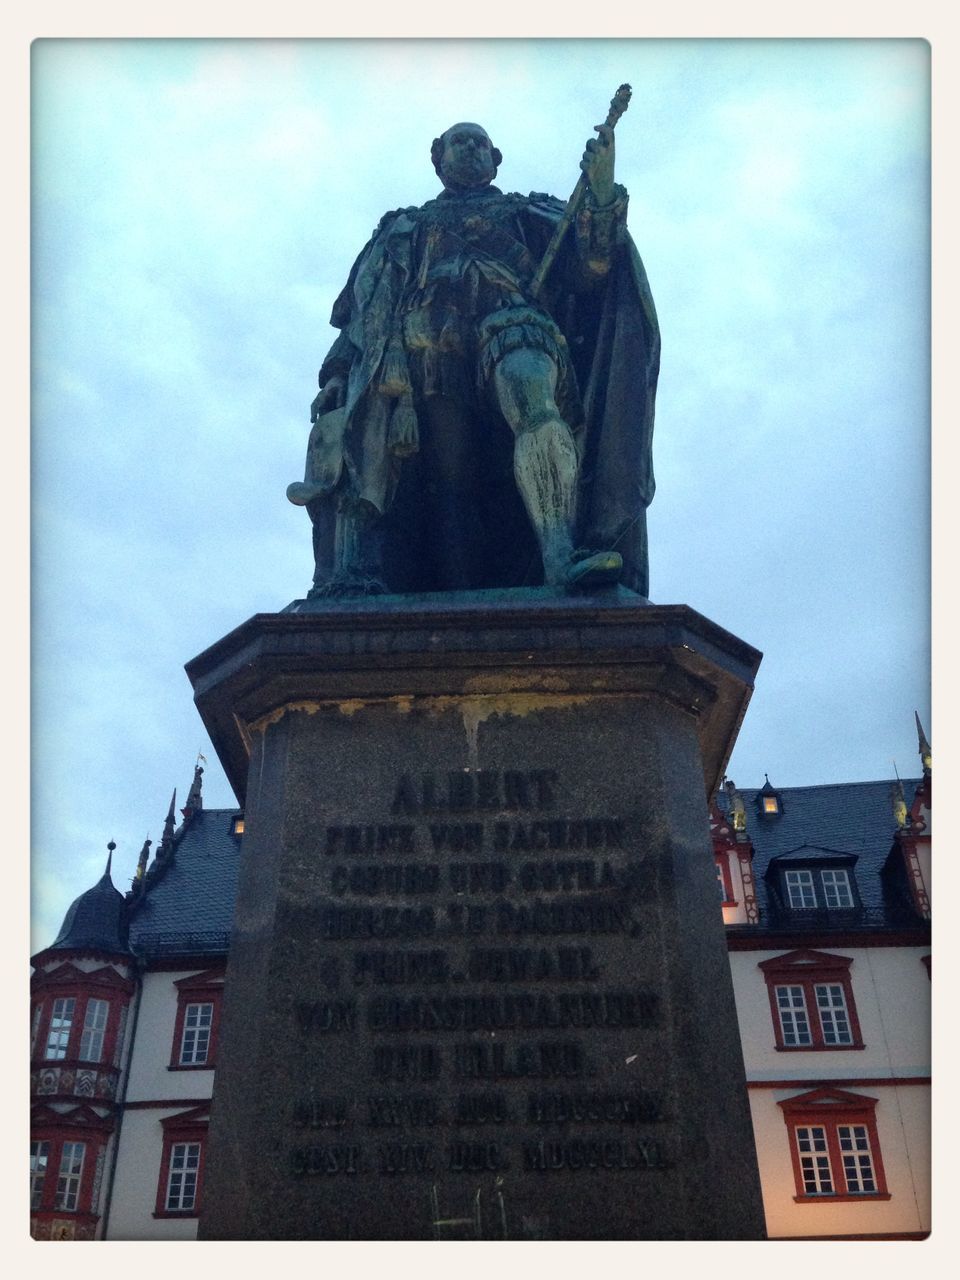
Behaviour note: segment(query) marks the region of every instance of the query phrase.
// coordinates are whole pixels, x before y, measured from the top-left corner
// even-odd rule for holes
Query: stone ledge
[[[565,596],[549,590],[453,593],[343,601],[296,602],[280,614],[257,614],[185,665],[198,708],[240,804],[244,803],[251,725],[290,704],[329,700],[446,696],[468,697],[518,693],[658,696],[682,707],[697,719],[708,795],[718,787],[750,696],[761,656],[757,650],[685,605],[654,605],[623,588],[598,596]]]

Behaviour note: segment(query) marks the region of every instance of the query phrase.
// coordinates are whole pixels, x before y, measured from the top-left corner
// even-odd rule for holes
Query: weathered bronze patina
[[[479,124],[456,123],[433,142],[432,159],[445,190],[427,205],[388,212],[357,260],[330,318],[340,333],[321,366],[304,482],[289,486],[290,501],[306,506],[313,522],[316,569],[312,597],[538,585],[587,588],[619,582],[646,597],[648,583],[645,510],[653,494],[651,443],[659,353],[658,323],[643,267],[626,229],[627,192],[614,181],[613,125],[626,104],[621,92],[582,156],[583,178],[567,208],[548,194],[505,194],[491,184],[503,157]]]

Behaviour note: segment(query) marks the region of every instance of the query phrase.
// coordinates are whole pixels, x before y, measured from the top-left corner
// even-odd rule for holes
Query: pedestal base
[[[398,1239],[479,1238],[608,1239],[759,1238],[763,1233],[760,1193],[705,802],[728,757],[760,655],[689,610],[627,601],[501,600],[445,599],[444,603],[258,616],[188,666],[211,737],[247,806],[239,894],[228,969],[200,1230],[201,1239]]]

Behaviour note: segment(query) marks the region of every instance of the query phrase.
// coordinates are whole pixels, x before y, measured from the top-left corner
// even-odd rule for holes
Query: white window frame
[[[38,1210],[42,1203],[43,1192],[48,1166],[50,1141],[31,1141],[30,1148],[30,1186],[31,1210]]]
[[[814,1196],[835,1196],[837,1192],[834,1172],[831,1165],[826,1126],[821,1124],[809,1124],[795,1127],[795,1134],[805,1195]]]
[[[799,984],[775,984],[775,995],[783,1042],[787,1047],[810,1047],[813,1043],[813,1036],[804,988]]]
[[[167,1186],[164,1203],[166,1212],[191,1212],[196,1208],[200,1161],[202,1146],[201,1142],[173,1142],[170,1147],[170,1155]]]
[[[837,1128],[837,1137],[840,1149],[846,1193],[852,1195],[876,1195],[879,1190],[867,1126],[859,1124],[839,1124]]]
[[[823,1043],[827,1046],[844,1046],[853,1044],[853,1033],[844,989],[841,983],[814,983],[814,989]]]
[[[85,1061],[98,1062],[102,1060],[106,1028],[109,1014],[109,1001],[91,997],[87,1002],[80,1044],[79,1059]]]
[[[76,1007],[76,998],[72,997],[59,997],[54,1000],[48,1029],[44,1058],[48,1061],[58,1061],[66,1058]]]
[[[213,1023],[214,1005],[212,1001],[200,1001],[187,1003],[184,1009],[183,1028],[178,1062],[182,1066],[194,1066],[206,1063],[209,1057]]]
[[[790,909],[811,909],[817,907],[817,900],[812,871],[806,868],[788,869],[784,873]]]
[[[848,872],[844,869],[822,869],[820,873],[825,906],[829,910],[849,909],[855,906]]]
[[[63,1142],[59,1169],[55,1202],[54,1206],[56,1210],[71,1211],[76,1210],[80,1192],[80,1187],[86,1151],[85,1142]]]

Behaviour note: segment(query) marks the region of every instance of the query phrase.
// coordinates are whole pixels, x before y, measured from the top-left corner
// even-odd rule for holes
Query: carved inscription
[[[513,1169],[537,1175],[561,1171],[652,1171],[670,1168],[663,1128],[668,1119],[661,1095],[630,1072],[619,1087],[602,1087],[615,1037],[628,1035],[631,1049],[663,1021],[659,997],[609,960],[609,940],[636,938],[643,932],[639,908],[656,894],[655,867],[631,842],[627,823],[616,815],[583,817],[562,812],[563,787],[556,769],[534,769],[403,773],[384,800],[383,820],[327,825],[317,854],[324,887],[312,914],[312,927],[326,948],[316,983],[294,1006],[295,1027],[306,1063],[358,1046],[348,1096],[331,1092],[318,1070],[312,1091],[293,1104],[290,1173],[298,1178],[367,1175],[434,1178],[442,1173],[478,1175]]]

